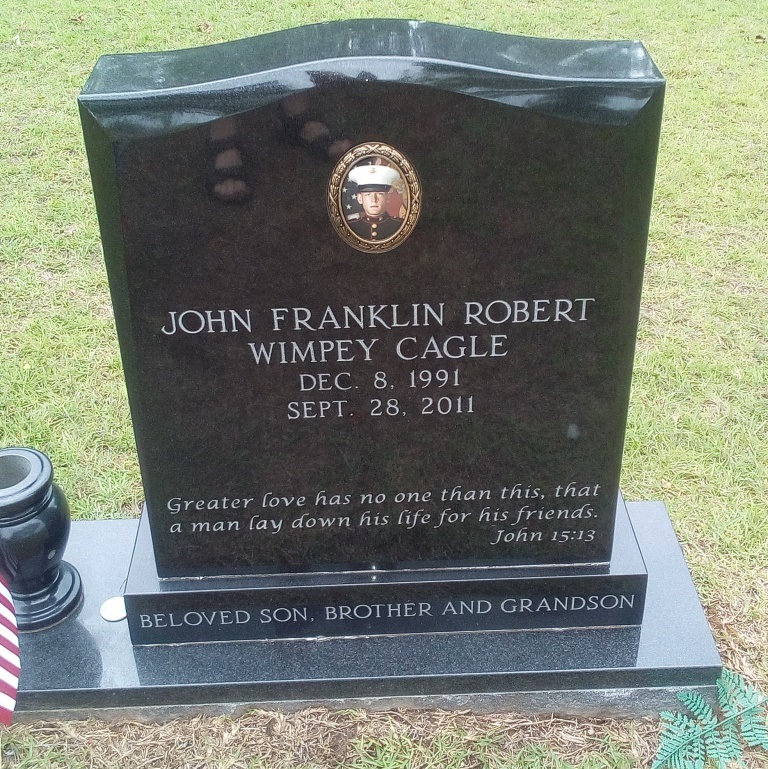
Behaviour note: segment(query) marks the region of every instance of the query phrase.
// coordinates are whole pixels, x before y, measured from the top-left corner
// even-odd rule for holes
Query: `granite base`
[[[612,716],[647,715],[675,706],[677,692],[692,688],[711,698],[721,667],[720,658],[663,503],[629,503],[629,514],[649,576],[643,624],[628,635],[625,628],[475,632],[344,638],[257,641],[133,647],[126,622],[108,623],[98,613],[104,599],[122,594],[138,522],[125,520],[74,523],[66,557],[82,574],[86,595],[81,611],[47,631],[21,634],[22,669],[16,719],[110,717],[161,719],[198,712],[235,713],[249,706],[295,709],[315,703],[335,707],[433,707]]]
[[[618,499],[611,559],[608,563],[526,567],[458,568],[268,575],[253,577],[160,579],[156,570],[147,510],[142,513],[124,594],[129,628],[133,645],[149,645],[233,641],[276,640],[416,634],[587,628],[624,628],[627,639],[615,645],[634,655],[644,607],[647,573],[623,498]]]

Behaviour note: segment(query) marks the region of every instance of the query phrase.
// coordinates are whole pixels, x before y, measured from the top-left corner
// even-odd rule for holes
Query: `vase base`
[[[16,614],[17,625],[20,632],[31,632],[48,628],[62,621],[79,608],[83,600],[82,582],[78,572],[70,563],[62,562],[57,576],[50,588],[28,595],[12,593]]]

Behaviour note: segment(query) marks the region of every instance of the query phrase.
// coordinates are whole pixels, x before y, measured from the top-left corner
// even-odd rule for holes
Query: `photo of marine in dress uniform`
[[[340,158],[329,177],[327,195],[328,212],[331,223],[338,234],[346,243],[359,251],[371,254],[384,253],[399,247],[410,237],[418,220],[422,203],[421,187],[416,171],[411,163],[399,150],[384,143],[368,142],[351,148]]]
[[[396,235],[403,225],[404,219],[399,216],[402,206],[402,193],[397,190],[403,190],[403,180],[398,170],[390,165],[374,164],[359,165],[351,169],[347,178],[348,188],[350,196],[358,205],[347,205],[349,210],[345,212],[348,225],[355,234],[366,241],[383,241]]]

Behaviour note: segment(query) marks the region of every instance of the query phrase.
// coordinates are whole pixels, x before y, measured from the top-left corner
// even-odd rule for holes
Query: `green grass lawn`
[[[628,499],[665,499],[727,665],[768,689],[768,148],[768,1],[756,0],[649,4],[633,0],[615,3],[516,0],[502,5],[470,0],[437,0],[426,5],[398,0],[385,7],[368,2],[204,3],[138,0],[130,8],[102,1],[40,0],[6,7],[0,15],[0,179],[0,445],[30,445],[49,453],[77,519],[136,515],[142,495],[75,97],[100,54],[197,46],[324,20],[354,17],[410,17],[505,32],[549,37],[642,39],[669,80],[624,463],[623,488]],[[299,716],[256,715],[234,720],[212,719],[205,724],[209,738],[195,740],[201,721],[171,726],[18,726],[1,739],[12,767],[105,766],[484,767],[617,767],[641,765],[652,743],[652,729],[642,723],[559,722],[557,730],[548,721],[499,718],[424,716],[405,719],[312,713]],[[253,735],[265,731],[285,738],[284,764]],[[101,754],[93,744],[106,736],[113,752]]]

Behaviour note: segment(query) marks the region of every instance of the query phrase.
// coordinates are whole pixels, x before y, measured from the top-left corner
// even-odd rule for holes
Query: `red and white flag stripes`
[[[0,724],[9,725],[15,708],[20,670],[20,665],[17,627],[14,608],[10,591],[4,579],[0,574]]]

